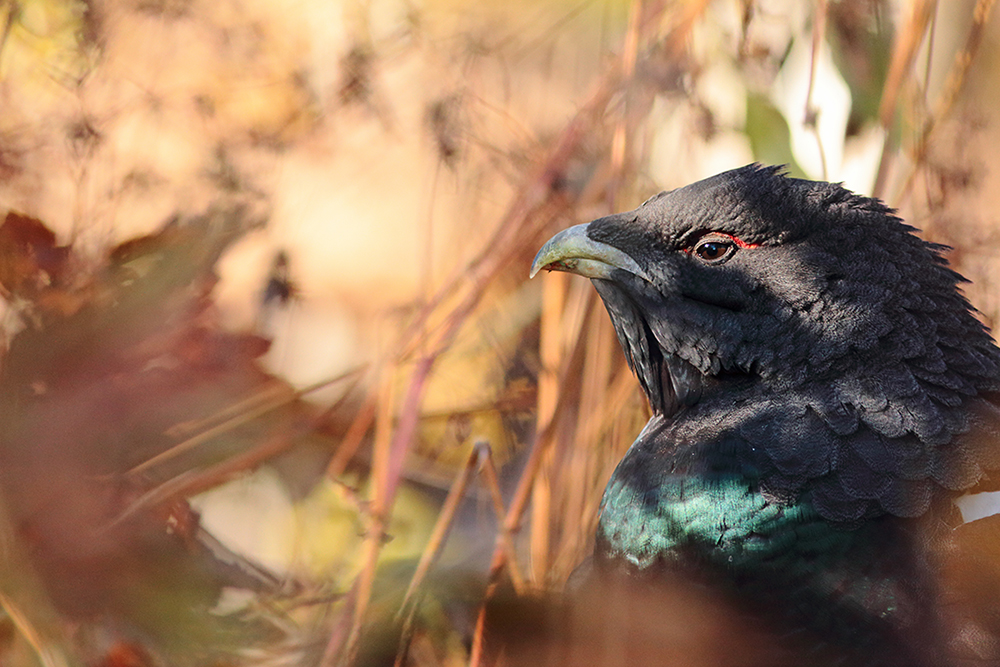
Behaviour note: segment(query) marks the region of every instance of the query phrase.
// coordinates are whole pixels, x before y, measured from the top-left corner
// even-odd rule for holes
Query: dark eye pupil
[[[705,260],[714,260],[719,259],[725,255],[729,247],[729,244],[720,242],[713,242],[709,241],[698,245],[695,251],[699,257]]]

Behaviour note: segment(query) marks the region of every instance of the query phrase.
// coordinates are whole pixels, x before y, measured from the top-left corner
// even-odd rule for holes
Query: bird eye
[[[720,263],[733,254],[736,246],[732,241],[723,239],[713,238],[707,238],[699,241],[693,248],[693,253],[699,258],[707,263]]]

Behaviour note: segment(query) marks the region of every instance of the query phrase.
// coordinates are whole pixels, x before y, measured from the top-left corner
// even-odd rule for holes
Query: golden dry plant
[[[784,163],[793,175],[833,180],[884,198],[933,240],[953,245],[952,261],[975,282],[968,293],[989,322],[997,316],[996,180],[998,23],[989,0],[580,0],[463,3],[459,0],[5,0],[0,3],[0,281],[4,318],[0,393],[0,664],[136,667],[159,665],[487,665],[513,660],[491,638],[487,609],[557,593],[589,554],[605,480],[648,416],[646,406],[591,285],[556,273],[527,283],[528,265],[541,242],[560,228],[637,205],[651,195],[748,162]],[[710,664],[711,654],[691,650],[682,664]]]

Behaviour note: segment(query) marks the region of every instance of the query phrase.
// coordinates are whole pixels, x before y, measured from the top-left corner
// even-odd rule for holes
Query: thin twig
[[[351,624],[343,651],[337,654],[339,664],[353,664],[360,643],[361,631],[373,587],[378,560],[385,538],[385,529],[388,519],[387,513],[391,505],[388,501],[395,484],[390,483],[391,454],[394,442],[392,426],[395,403],[395,368],[384,367],[378,386],[379,399],[375,425],[375,440],[373,450],[371,509],[363,543],[361,559],[362,568],[350,593]],[[322,667],[330,667],[333,663],[322,662]]]
[[[37,630],[25,614],[12,599],[0,592],[0,605],[17,630],[29,645],[43,667],[68,667],[70,663],[65,655],[54,646],[52,642],[46,640]]]
[[[516,593],[524,594],[527,588],[526,581],[518,563],[512,533],[504,523],[506,515],[499,483],[498,475],[491,452],[487,444],[483,443],[476,447],[485,447],[486,451],[480,455],[480,475],[486,485],[491,497],[499,529],[498,539],[500,546],[506,553],[506,566]]]
[[[879,120],[885,136],[873,192],[875,197],[883,197],[887,184],[890,162],[889,157],[892,146],[891,130],[896,116],[901,89],[913,67],[914,62],[927,33],[927,26],[936,12],[937,0],[917,0],[909,5],[909,10],[904,24],[900,29],[893,48],[893,52],[879,107]]]
[[[606,197],[609,209],[613,210],[616,206],[616,197],[623,181],[626,158],[630,100],[631,96],[626,94],[623,100],[619,118],[616,122],[612,139],[610,160],[611,176],[607,185]],[[629,7],[628,25],[623,46],[621,61],[623,81],[628,82],[634,80],[640,34],[642,7],[642,0],[632,0]]]
[[[407,611],[414,594],[423,581],[431,566],[440,553],[449,533],[459,506],[465,495],[469,483],[477,467],[481,453],[478,447],[474,447],[470,452],[465,463],[458,472],[438,515],[437,520],[406,591],[397,616],[398,619]]]
[[[973,22],[969,30],[964,47],[956,55],[933,113],[924,123],[915,148],[911,168],[900,192],[892,201],[897,202],[909,195],[919,167],[925,162],[932,133],[951,112],[966,81],[969,69],[981,45],[989,17],[995,5],[995,0],[978,0],[973,13]]]
[[[186,471],[160,484],[142,495],[103,528],[111,530],[144,510],[154,507],[174,498],[191,496],[213,488],[261,464],[288,449],[296,443],[296,436],[286,433],[279,433],[248,451],[206,468]]]
[[[825,36],[825,29],[827,14],[827,0],[816,0],[816,8],[813,22],[810,69],[803,119],[803,125],[812,132],[816,140],[821,163],[821,175],[823,180],[828,179],[828,165],[821,135],[819,129],[819,122],[820,110],[813,103],[813,94],[819,58]]]
[[[135,476],[193,450],[217,437],[276,409],[289,404],[305,395],[336,383],[352,378],[357,378],[363,367],[349,370],[335,377],[321,381],[297,391],[283,384],[263,391],[200,422],[191,422],[173,428],[180,432],[188,432],[214,422],[223,416],[234,415],[158,454],[129,470],[128,475]]]
[[[375,396],[369,395],[363,405],[354,418],[330,462],[327,467],[326,474],[330,479],[335,479],[342,475],[358,449],[366,434],[371,427],[375,417],[378,402]]]

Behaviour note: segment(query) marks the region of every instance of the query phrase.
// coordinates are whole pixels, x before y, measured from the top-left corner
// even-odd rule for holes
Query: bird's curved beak
[[[616,247],[590,238],[587,233],[588,224],[580,224],[559,232],[543,245],[534,258],[529,277],[533,278],[540,270],[571,272],[589,278],[609,279],[615,269],[624,270],[648,281],[648,276],[632,257]]]

